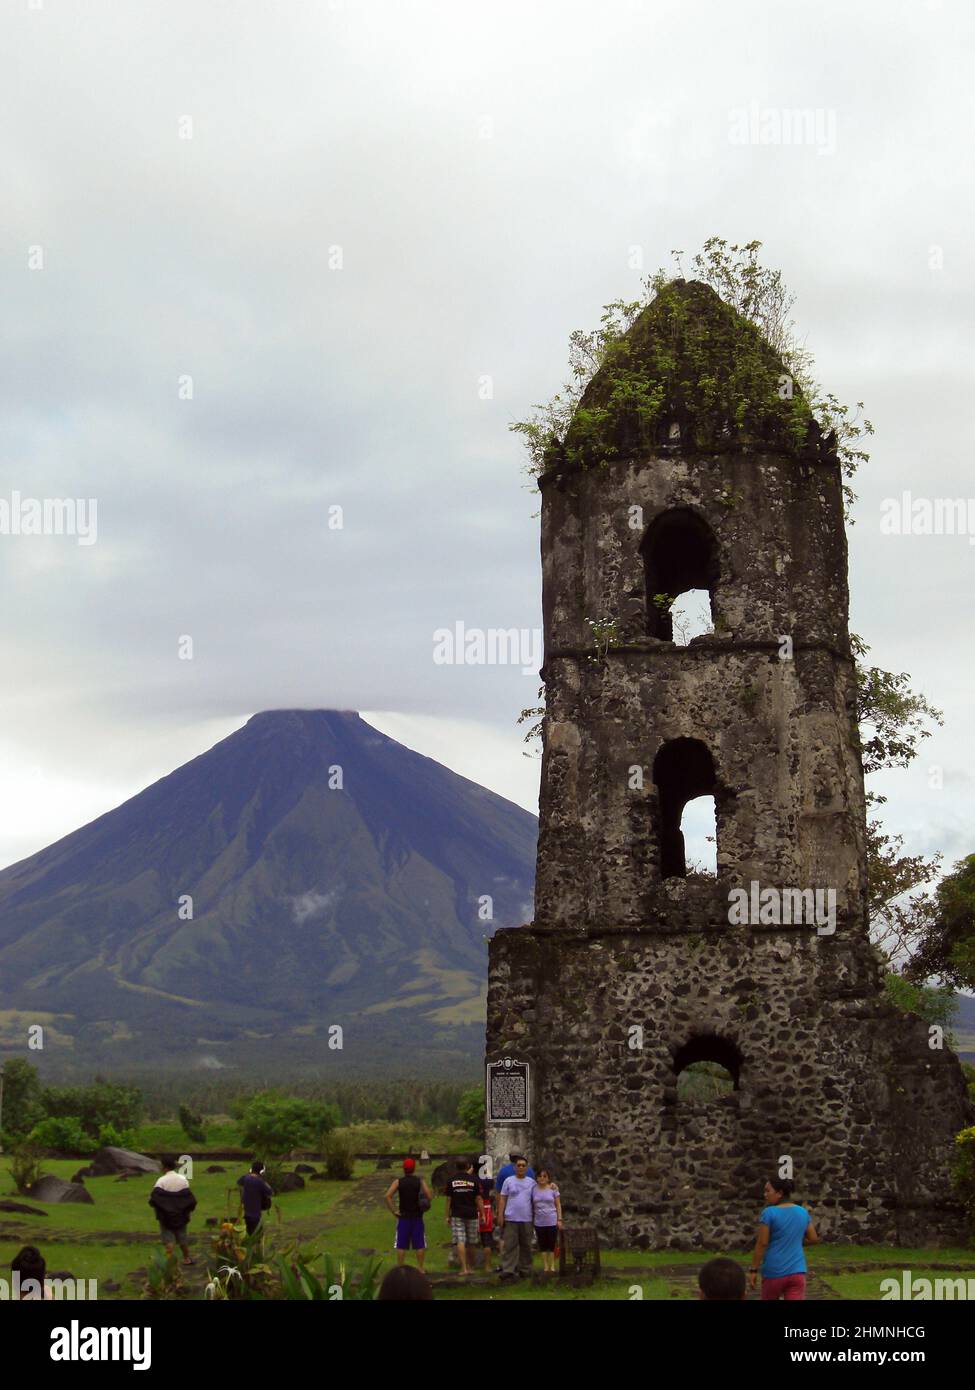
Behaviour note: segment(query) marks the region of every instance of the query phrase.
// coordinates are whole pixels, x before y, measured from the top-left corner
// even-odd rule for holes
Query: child
[[[490,1274],[492,1270],[492,1261],[494,1246],[494,1198],[493,1187],[481,1196],[483,1203],[479,1217],[479,1229],[480,1241],[484,1254],[484,1272]]]

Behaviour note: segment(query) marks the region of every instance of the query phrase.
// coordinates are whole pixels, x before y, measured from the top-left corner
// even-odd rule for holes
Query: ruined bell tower
[[[488,1148],[497,1157],[517,1148],[553,1167],[569,1222],[594,1224],[605,1242],[647,1246],[741,1246],[753,1231],[765,1177],[790,1171],[827,1240],[913,1241],[956,1238],[961,1218],[947,1190],[952,1137],[972,1119],[959,1064],[918,1019],[895,1012],[883,999],[880,963],[867,935],[865,810],[848,621],[847,562],[840,463],[759,332],[702,283],[675,281],[663,288],[590,383],[563,443],[541,475],[546,698],[535,919],[530,926],[499,931],[491,942],[487,1045],[489,1081]],[[680,822],[689,801],[714,804],[716,875],[689,865]],[[703,594],[712,629],[682,645],[670,605],[689,590]],[[680,1078],[698,1061],[723,1067],[727,1090],[707,1100],[687,1093]]]

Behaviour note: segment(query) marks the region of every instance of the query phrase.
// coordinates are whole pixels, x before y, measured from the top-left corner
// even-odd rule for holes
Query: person
[[[479,1226],[483,1205],[477,1181],[473,1174],[473,1160],[461,1159],[456,1162],[455,1176],[448,1181],[446,1196],[446,1220],[450,1226],[452,1243],[457,1249],[461,1275],[465,1278],[469,1272],[467,1262],[467,1248],[475,1249],[479,1241]]]
[[[250,1172],[238,1179],[237,1185],[242,1189],[242,1200],[247,1236],[253,1235],[260,1225],[264,1211],[271,1209],[273,1194],[273,1190],[264,1178],[265,1167],[261,1161],[255,1159],[251,1166]]]
[[[559,1233],[563,1226],[560,1195],[547,1169],[540,1167],[531,1197],[534,1229],[538,1247],[542,1257],[543,1273],[555,1273],[555,1255]]]
[[[493,1181],[488,1178],[480,1180],[481,1194],[481,1205],[478,1224],[480,1244],[483,1250],[484,1272],[491,1274],[494,1246],[494,1198]]]
[[[495,1181],[495,1191],[499,1195],[505,1179],[516,1175],[516,1167],[518,1160],[525,1156],[513,1153],[509,1155],[509,1162],[503,1165],[498,1171]],[[526,1176],[533,1179],[535,1178],[534,1170],[528,1165],[526,1160]]]
[[[42,1254],[36,1247],[26,1246],[12,1259],[10,1267],[13,1274],[18,1274],[19,1300],[37,1300],[41,1299],[52,1301],[54,1297],[52,1289],[46,1283],[46,1262]]]
[[[187,1230],[190,1216],[198,1203],[187,1179],[176,1171],[176,1159],[167,1158],[163,1162],[164,1172],[153,1188],[149,1198],[149,1204],[154,1210],[159,1224],[164,1247],[169,1254],[177,1243],[183,1254],[183,1264],[188,1266],[195,1263],[190,1254]]]
[[[746,1275],[744,1269],[734,1260],[722,1257],[710,1260],[700,1269],[698,1277],[699,1299],[705,1301],[743,1301],[746,1297]]]
[[[432,1196],[426,1181],[415,1175],[416,1162],[411,1156],[403,1160],[404,1176],[392,1182],[384,1195],[384,1200],[389,1210],[397,1219],[397,1225],[394,1246],[399,1267],[404,1264],[407,1250],[415,1249],[418,1269],[422,1272],[424,1268],[426,1247],[424,1221],[424,1210],[428,1210],[432,1201]],[[395,1193],[398,1197],[399,1209],[394,1208],[392,1200]]]
[[[808,1210],[792,1201],[793,1183],[785,1178],[765,1182],[764,1197],[767,1204],[761,1213],[749,1281],[751,1288],[755,1288],[760,1267],[762,1276],[761,1297],[763,1301],[799,1301],[805,1298],[807,1264],[803,1247],[805,1242],[816,1243],[819,1239]]]
[[[383,1280],[376,1301],[433,1301],[432,1287],[428,1278],[418,1270],[400,1265],[388,1271]]]
[[[532,1194],[535,1187],[535,1178],[527,1176],[528,1162],[522,1155],[515,1162],[515,1174],[506,1178],[501,1186],[498,1217],[498,1228],[502,1238],[502,1281],[530,1274],[532,1267],[532,1237],[533,1233]]]

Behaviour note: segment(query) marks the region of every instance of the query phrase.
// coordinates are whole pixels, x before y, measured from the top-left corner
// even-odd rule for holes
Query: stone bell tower
[[[498,932],[491,943],[487,1034],[489,1151],[499,1157],[517,1148],[552,1165],[569,1220],[595,1224],[605,1242],[646,1246],[741,1246],[753,1231],[765,1177],[791,1173],[828,1240],[910,1241],[957,1237],[961,1212],[951,1203],[947,1175],[953,1135],[972,1119],[960,1065],[919,1020],[884,1003],[879,960],[867,936],[864,795],[848,624],[847,560],[840,465],[758,331],[700,283],[676,281],[665,287],[592,380],[562,445],[541,477],[546,696],[535,921]],[[714,806],[717,875],[697,872],[687,863],[681,821],[686,804],[703,796]],[[712,629],[681,646],[672,629],[671,601],[694,589],[709,603]],[[710,1100],[688,1098],[680,1079],[688,1065],[706,1060],[725,1068],[727,1092]]]

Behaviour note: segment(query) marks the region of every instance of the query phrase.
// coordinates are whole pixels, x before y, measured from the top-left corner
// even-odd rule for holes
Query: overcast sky
[[[863,399],[877,427],[851,534],[852,622],[883,667],[908,671],[947,717],[914,769],[885,777],[888,822],[917,851],[971,852],[973,547],[966,536],[889,536],[879,530],[883,498],[973,496],[973,9],[968,3],[634,3],[523,3],[153,1],[3,0],[0,51],[0,148],[5,187],[0,232],[0,498],[97,498],[97,537],[0,535],[0,866],[15,861],[110,808],[268,707],[356,707],[392,735],[534,810],[539,763],[524,757],[516,716],[538,687],[520,668],[435,665],[432,632],[442,626],[537,628],[540,622],[537,507],[510,424],[561,384],[569,332],[596,324],[605,301],[637,292],[641,276],[712,235],[758,240],[797,295],[796,316],[826,386],[844,400]],[[811,112],[805,143],[770,143],[783,111]],[[944,766],[944,789],[928,787],[931,764]],[[179,660],[180,637],[193,637],[193,660]]]

